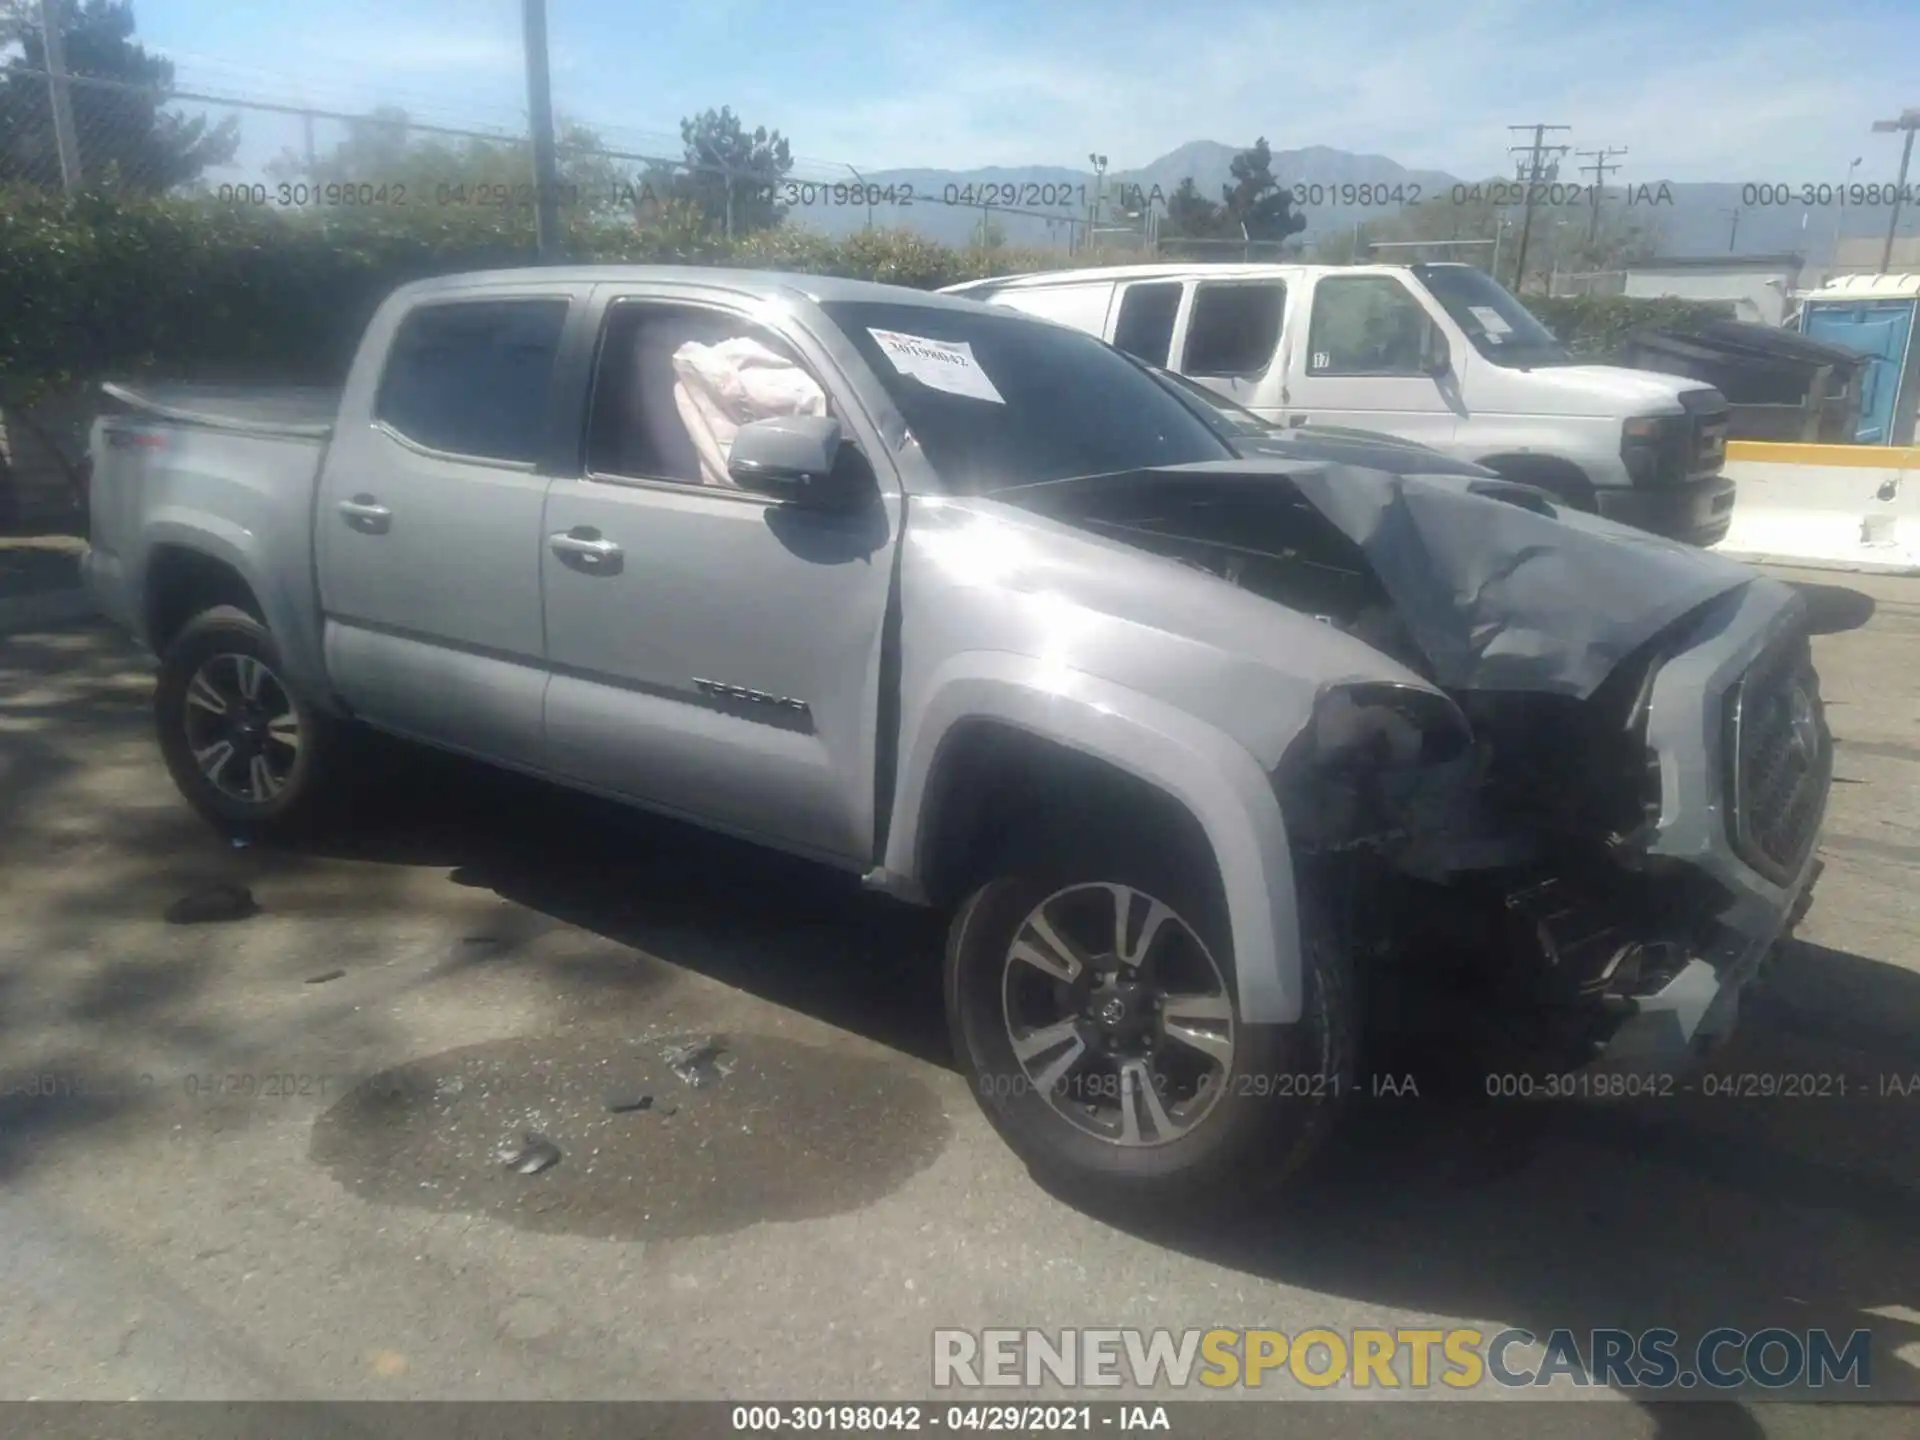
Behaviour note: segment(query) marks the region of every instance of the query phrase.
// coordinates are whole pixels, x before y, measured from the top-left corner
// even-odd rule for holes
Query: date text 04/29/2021
[[[1010,1404],[978,1403],[931,1406],[912,1404],[802,1404],[733,1405],[729,1431],[735,1434],[794,1432],[868,1434],[905,1434],[942,1431],[1029,1434],[1044,1432],[1090,1433],[1099,1430],[1171,1432],[1174,1428],[1166,1406],[1154,1404]]]

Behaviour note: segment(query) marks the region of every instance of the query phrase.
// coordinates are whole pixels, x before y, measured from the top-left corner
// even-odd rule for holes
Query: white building
[[[1730,319],[1778,327],[1789,314],[1793,292],[1800,288],[1804,259],[1800,254],[1699,256],[1695,257],[1659,257],[1626,266],[1623,294],[1633,298],[1673,298],[1731,305]]]

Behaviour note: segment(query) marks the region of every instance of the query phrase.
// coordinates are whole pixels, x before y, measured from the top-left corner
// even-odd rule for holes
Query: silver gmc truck
[[[1800,598],[1743,566],[1557,504],[1468,467],[1423,475],[1417,446],[1397,468],[1235,448],[1189,395],[1093,336],[966,300],[821,277],[624,267],[503,271],[407,285],[377,311],[341,393],[110,386],[94,431],[90,586],[99,607],[159,655],[158,742],[184,797],[222,828],[288,835],[354,783],[352,731],[370,726],[855,871],[875,890],[952,913],[944,981],[953,1049],[990,1121],[1033,1169],[1059,1185],[1155,1203],[1236,1193],[1296,1168],[1357,1090],[1379,1017],[1440,1015],[1429,996],[1500,1023],[1533,1064],[1659,1074],[1728,1032],[1741,990],[1807,905],[1833,758]]]

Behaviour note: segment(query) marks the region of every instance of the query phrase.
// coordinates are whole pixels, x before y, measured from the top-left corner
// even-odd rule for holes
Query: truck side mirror
[[[744,426],[734,436],[728,455],[728,476],[741,488],[808,509],[846,509],[860,501],[857,482],[865,478],[864,467],[838,464],[843,436],[839,422],[832,417],[794,416],[755,421]]]
[[[1451,369],[1450,347],[1445,333],[1435,324],[1429,321],[1423,331],[1421,354],[1421,371],[1435,380],[1443,379]]]

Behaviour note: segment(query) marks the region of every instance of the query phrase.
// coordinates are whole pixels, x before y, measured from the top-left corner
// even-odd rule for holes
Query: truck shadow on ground
[[[1808,605],[1810,628],[1815,635],[1829,635],[1862,628],[1872,619],[1877,609],[1877,601],[1871,596],[1851,587],[1813,582],[1793,581],[1789,583]]]
[[[1487,1100],[1445,1063],[1433,1069],[1417,1056],[1386,1083],[1400,1095],[1365,1099],[1329,1164],[1255,1220],[1229,1225],[1175,1215],[1119,1222],[1145,1238],[1237,1270],[1367,1302],[1581,1336],[1596,1328],[1671,1328],[1690,1338],[1718,1326],[1874,1332],[1873,1394],[1920,1398],[1920,1371],[1891,1352],[1920,1337],[1920,1250],[1911,1241],[1920,1195],[1920,984],[1910,972],[1867,958],[1799,943],[1783,958],[1776,1000],[1757,1001],[1716,1073],[1736,1077],[1719,1092],[1581,1105]],[[920,1057],[950,1064],[939,997],[940,918],[875,900],[847,878],[670,823],[437,756],[407,752],[346,829],[320,843],[333,855],[454,867],[456,879]],[[1712,1406],[1661,1408],[1660,1434],[1759,1434]],[[1779,1075],[1817,1093],[1783,1097]]]

